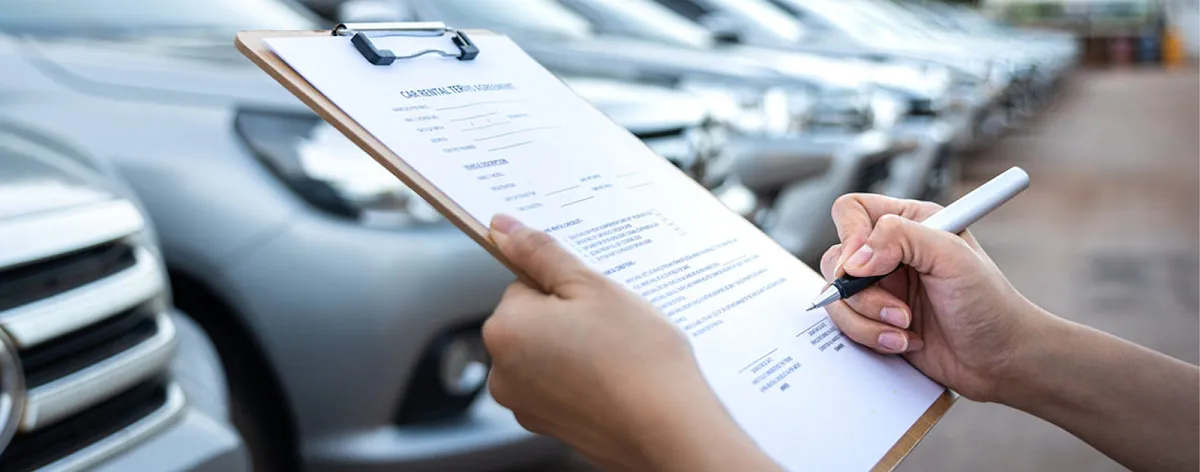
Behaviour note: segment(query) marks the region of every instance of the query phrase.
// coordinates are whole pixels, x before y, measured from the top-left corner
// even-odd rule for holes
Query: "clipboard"
[[[234,44],[243,54],[291,92],[323,119],[338,130],[442,214],[446,218],[526,283],[532,281],[504,257],[490,240],[488,227],[478,222],[464,209],[420,174],[402,158],[381,142],[319,91],[271,50],[265,40],[269,38],[326,36],[346,36],[367,61],[384,68],[394,60],[405,60],[428,54],[469,61],[482,52],[468,40],[471,35],[496,35],[488,30],[455,30],[438,23],[377,23],[373,24],[340,24],[332,30],[289,31],[271,30],[238,32]],[[945,414],[960,395],[947,388],[924,413],[872,468],[872,472],[887,472],[895,469]],[[449,34],[460,51],[427,50],[409,56],[397,57],[389,51],[380,50],[371,43],[366,32],[378,32],[406,35]]]

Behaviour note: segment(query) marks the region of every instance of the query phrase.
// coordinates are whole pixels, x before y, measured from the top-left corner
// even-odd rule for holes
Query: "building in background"
[[[1093,66],[1163,65],[1170,66],[1195,61],[1200,40],[1200,0],[980,0],[981,8],[991,16],[1017,26],[1052,29],[1072,32],[1080,39],[1085,64]]]

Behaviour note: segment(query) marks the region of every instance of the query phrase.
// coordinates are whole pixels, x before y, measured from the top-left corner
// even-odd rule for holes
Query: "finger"
[[[523,414],[514,412],[514,417],[520,426],[532,433],[542,435],[547,434],[548,429],[541,419],[534,415]]]
[[[519,357],[523,343],[522,337],[531,331],[528,325],[538,319],[536,315],[544,310],[544,305],[549,296],[517,280],[509,285],[492,315],[485,320],[481,329],[481,334],[484,345],[495,365],[508,363]]]
[[[562,247],[548,234],[525,226],[516,219],[506,215],[496,215],[492,221],[490,232],[490,236],[501,252],[510,262],[527,275],[547,293],[563,296],[574,287],[598,280],[593,272],[576,257]]]
[[[488,377],[487,384],[489,394],[497,403],[506,408],[511,410],[519,406],[515,403],[520,397],[520,395],[516,395],[499,368],[493,367]]]
[[[924,274],[943,276],[959,275],[970,266],[967,259],[978,257],[964,240],[956,235],[924,226],[902,216],[889,214],[880,217],[866,242],[847,258],[844,267],[852,275],[861,277],[887,274],[903,263]]]
[[[846,304],[857,313],[864,317],[874,321],[879,321],[900,329],[909,329],[912,319],[911,310],[906,303],[882,287],[871,286],[845,300]]]
[[[841,196],[835,202],[831,211],[840,241],[848,248],[844,255],[848,255],[858,248],[868,237],[877,221],[884,215],[897,215],[916,221],[922,221],[942,208],[935,203],[912,200],[899,199],[875,194],[853,193]]]
[[[902,353],[918,346],[913,342],[911,333],[862,316],[845,303],[838,302],[825,307],[831,319],[846,336],[855,342],[881,353],[890,354]]]
[[[831,281],[839,276],[836,272],[838,268],[837,265],[841,258],[843,246],[840,243],[829,248],[822,257],[820,264],[820,269],[822,274],[826,281]]]
[[[845,274],[838,262],[842,256],[842,252],[843,246],[839,244],[831,247],[823,256],[821,262],[821,271],[823,276],[827,282],[831,282],[835,279]],[[908,289],[907,272],[901,271],[897,271],[879,281],[876,285],[901,300],[907,299],[908,294]]]
[[[530,286],[524,282],[519,280],[511,283],[507,286],[505,291],[502,295],[496,311],[499,312],[503,308],[509,306],[521,306],[533,303],[538,303],[550,297],[548,295]]]

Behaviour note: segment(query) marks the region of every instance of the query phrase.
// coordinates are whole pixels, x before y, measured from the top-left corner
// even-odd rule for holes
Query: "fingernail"
[[[885,322],[893,326],[903,329],[907,329],[909,325],[909,319],[906,313],[902,309],[893,307],[884,307],[880,313],[881,319]]]
[[[874,251],[869,245],[863,245],[846,261],[846,265],[852,267],[862,267],[869,261]]]
[[[520,221],[510,216],[503,214],[496,214],[491,221],[491,228],[501,234],[506,235],[524,226]]]
[[[904,352],[907,347],[908,342],[906,337],[900,333],[889,331],[885,331],[878,336],[878,344],[885,349],[892,352]]]

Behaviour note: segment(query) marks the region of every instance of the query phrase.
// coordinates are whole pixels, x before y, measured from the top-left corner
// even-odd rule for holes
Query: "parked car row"
[[[948,196],[964,153],[989,143],[1043,108],[1074,64],[1075,46],[1071,37],[1006,28],[968,9],[939,3],[875,0],[308,0],[307,6],[288,0],[115,0],[71,6],[35,0],[0,0],[0,174],[0,447],[0,470],[413,470],[503,470],[546,461],[565,453],[560,443],[527,432],[485,392],[487,361],[478,332],[512,275],[411,191],[234,50],[232,36],[244,29],[314,30],[356,21],[435,21],[507,34],[569,86],[803,260],[812,264],[837,237],[828,210],[839,195],[860,190],[928,200]]]

